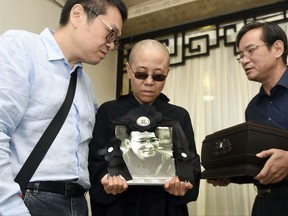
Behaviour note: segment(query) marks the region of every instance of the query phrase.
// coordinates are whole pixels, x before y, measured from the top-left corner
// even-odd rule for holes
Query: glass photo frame
[[[143,132],[135,131],[131,131],[125,126],[121,125],[115,127],[115,134],[117,139],[121,140],[121,144],[120,148],[123,153],[123,158],[128,169],[133,179],[127,181],[128,185],[162,185],[166,182],[171,180],[175,175],[175,162],[173,156],[173,152],[172,148],[173,144],[172,133],[172,127],[158,127],[152,132],[145,131]]]

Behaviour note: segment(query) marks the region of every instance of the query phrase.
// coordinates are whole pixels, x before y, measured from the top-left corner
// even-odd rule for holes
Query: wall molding
[[[139,41],[144,39],[151,38],[155,39],[166,45],[170,49],[171,67],[184,65],[187,60],[204,56],[209,56],[210,50],[219,48],[220,42],[223,42],[226,47],[232,47],[236,55],[236,47],[235,40],[238,30],[246,23],[253,20],[262,20],[271,21],[279,23],[288,21],[288,6],[287,1],[283,2],[277,3],[261,7],[230,14],[190,23],[171,28],[128,37],[120,40],[120,46],[118,52],[117,78],[116,97],[127,92],[124,92],[131,88],[123,85],[123,80],[127,79],[125,64],[127,62],[130,51],[134,44]]]

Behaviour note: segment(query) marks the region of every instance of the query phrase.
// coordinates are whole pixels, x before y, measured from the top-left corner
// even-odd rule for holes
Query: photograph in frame
[[[173,152],[172,148],[173,144],[172,131],[172,127],[156,127],[155,131],[143,131],[143,132],[132,130],[134,131],[130,131],[125,125],[119,125],[115,127],[115,134],[117,139],[121,140],[120,148],[123,154],[123,158],[128,169],[133,179],[127,181],[128,185],[141,185],[145,184],[150,185],[162,185],[166,182],[171,180],[175,175],[175,162],[173,156]]]

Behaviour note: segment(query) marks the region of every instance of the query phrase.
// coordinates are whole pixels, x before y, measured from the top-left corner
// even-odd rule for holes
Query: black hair
[[[284,51],[282,55],[282,59],[285,64],[287,64],[287,36],[283,29],[277,24],[272,22],[266,22],[252,21],[243,26],[238,33],[236,37],[236,46],[239,47],[239,44],[242,37],[249,31],[253,29],[260,28],[262,28],[262,34],[261,39],[263,42],[269,44],[267,45],[269,49],[271,48],[275,41],[280,40],[283,42],[284,46]]]
[[[115,6],[119,11],[121,15],[123,23],[127,20],[128,14],[126,6],[121,0],[67,0],[62,10],[59,22],[60,26],[64,26],[69,22],[69,18],[72,7],[76,4],[81,4],[86,11],[88,12],[88,10],[93,10],[97,15],[102,14],[106,14],[106,8],[107,4],[110,5]],[[96,15],[92,13],[87,13],[88,15],[88,20],[92,20],[94,19]]]

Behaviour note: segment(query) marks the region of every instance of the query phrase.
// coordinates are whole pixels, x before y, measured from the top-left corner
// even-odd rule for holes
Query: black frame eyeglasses
[[[141,145],[146,145],[148,143],[153,144],[151,145],[159,144],[160,140],[159,138],[155,137],[151,137],[149,138],[145,138],[135,139],[134,141],[140,144]]]
[[[261,45],[256,45],[250,46],[248,49],[243,52],[238,53],[236,56],[236,60],[240,63],[242,63],[244,58],[244,57],[249,58],[251,57],[258,48],[269,44],[267,43],[265,43]]]
[[[142,80],[146,80],[148,77],[150,75],[154,81],[161,82],[165,81],[165,80],[167,76],[168,75],[162,74],[149,74],[145,72],[136,71],[135,73],[131,66],[129,63],[130,68],[133,73],[135,78]]]
[[[114,43],[115,48],[116,50],[119,46],[119,39],[115,30],[102,19],[99,16],[96,12],[91,9],[86,8],[84,8],[88,11],[94,14],[96,17],[97,18],[108,28],[109,32],[107,36],[106,37],[106,41],[109,43]]]

